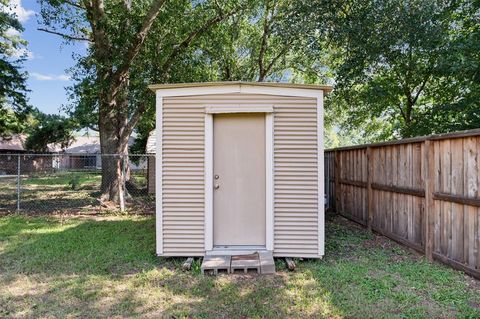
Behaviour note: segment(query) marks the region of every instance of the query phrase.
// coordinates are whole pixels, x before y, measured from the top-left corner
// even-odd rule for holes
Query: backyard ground
[[[195,262],[193,271],[185,273],[178,270],[183,259],[163,259],[155,256],[154,218],[150,216],[105,215],[64,217],[48,216],[29,217],[16,215],[0,217],[0,318],[52,318],[67,317],[90,318],[100,317],[237,318],[263,317],[276,318],[288,317],[369,318],[453,318],[480,318],[480,282],[440,264],[430,265],[424,258],[406,250],[385,238],[373,235],[340,217],[329,216],[327,224],[326,255],[323,260],[300,261],[295,272],[286,271],[282,260],[277,261],[278,274],[269,276],[241,275],[212,277],[199,275],[199,261]]]
[[[101,172],[96,170],[44,172],[36,172],[20,176],[20,186],[16,175],[0,175],[0,215],[18,210],[16,201],[20,200],[20,211],[32,214],[55,214],[77,212],[88,212],[97,211],[102,209],[98,200],[100,196]],[[146,183],[146,172],[140,171],[132,171],[130,182],[126,187],[129,194],[127,209],[153,212],[154,197],[147,194]]]

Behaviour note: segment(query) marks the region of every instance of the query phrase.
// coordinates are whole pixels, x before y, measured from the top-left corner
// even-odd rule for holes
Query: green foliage
[[[130,122],[137,129],[137,140],[131,151],[143,154],[148,134],[154,127],[154,98],[146,85],[154,83],[197,82],[223,80],[317,82],[334,82],[336,88],[326,102],[326,137],[329,145],[345,145],[480,127],[480,26],[480,2],[473,0],[403,0],[399,1],[347,0],[260,1],[242,0],[192,2],[187,0],[165,2],[138,53],[129,63],[123,82],[113,89],[116,71],[122,67],[153,0],[127,2],[104,0],[106,15],[101,22],[106,35],[101,44],[91,28],[93,19],[85,8],[87,2],[47,0],[41,0],[41,16],[44,27],[63,33],[66,41],[88,40],[89,48],[86,56],[76,56],[77,64],[71,71],[76,84],[69,89],[71,104],[67,112],[81,126],[98,130],[101,119],[108,116],[120,132]],[[113,91],[117,95],[108,104],[112,109],[101,116],[101,99],[111,97]]]
[[[363,140],[374,141],[472,128],[480,126],[478,110],[479,106],[478,30],[480,9],[478,1],[394,0],[382,1],[360,0],[346,1],[301,1],[298,5],[303,14],[304,29],[317,31],[311,37],[315,47],[327,56],[327,64],[335,79],[335,90],[330,99],[330,107],[327,111],[327,119],[332,119],[338,130],[354,137],[360,133]]]
[[[23,27],[15,15],[8,10],[10,4],[8,0],[0,0],[0,136],[5,136],[14,133],[20,133],[24,127],[21,123],[27,119],[29,108],[27,102],[26,94],[27,90],[26,83],[27,74],[21,70],[22,64],[26,58],[26,54],[23,50],[27,42],[20,38],[19,33],[23,31]]]
[[[139,77],[138,83],[142,86],[146,83],[223,81],[282,81],[289,80],[299,82],[323,82],[325,73],[313,51],[308,46],[307,39],[300,28],[292,28],[288,17],[295,8],[293,2],[284,0],[279,1],[263,0],[245,3],[242,10],[213,26],[190,47],[183,52],[172,64],[166,77],[155,77],[148,78],[136,72],[134,76]],[[154,116],[153,99],[145,97],[146,93],[141,99],[151,105],[144,114],[137,128],[137,136],[133,151],[143,153],[148,135],[155,125]],[[153,71],[151,60],[155,64],[159,54],[155,50],[143,59],[147,64],[143,68]],[[147,57],[155,55],[155,59]]]
[[[7,137],[14,133],[18,133],[22,132],[27,128],[30,121],[32,117],[22,112],[20,113],[14,111],[9,107],[0,107],[0,137]]]
[[[26,148],[35,151],[48,151],[49,144],[55,144],[61,148],[67,147],[73,138],[73,132],[78,126],[76,122],[69,118],[54,114],[45,114],[37,110],[35,112],[35,117],[36,123],[31,127],[28,130],[29,135],[26,141]]]

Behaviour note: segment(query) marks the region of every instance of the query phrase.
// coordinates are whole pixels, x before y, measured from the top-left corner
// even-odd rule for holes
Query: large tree
[[[324,80],[322,76],[324,72],[321,68],[316,53],[308,45],[309,38],[305,37],[304,30],[294,27],[289,18],[295,8],[294,2],[287,0],[262,0],[251,3],[247,7],[212,27],[205,36],[199,38],[195,46],[183,52],[171,67],[168,78],[154,77],[156,82],[192,82],[215,81],[303,81],[313,82]],[[155,127],[154,110],[150,109],[142,118],[137,128],[137,136],[133,151],[142,153],[145,149],[146,140],[149,132]]]
[[[375,1],[371,0],[299,1],[306,27],[317,30],[317,44],[328,46],[329,64],[336,82],[336,87],[330,105],[329,115],[341,120],[342,130],[355,131],[361,127],[366,140],[380,140],[396,137],[405,137],[473,127],[478,123],[478,104],[473,97],[478,95],[478,88],[475,83],[475,72],[478,80],[478,50],[478,43],[472,39],[478,38],[478,1],[404,0]]]
[[[153,79],[161,80],[169,77],[171,67],[182,52],[188,49],[195,40],[215,24],[238,11],[241,5],[236,1],[230,1],[222,6],[215,1],[193,1],[181,0],[177,1],[157,0],[39,0],[42,5],[41,15],[44,26],[41,30],[59,35],[68,41],[86,41],[89,45],[87,56],[78,58],[79,63],[74,73],[77,83],[73,90],[77,103],[74,112],[83,124],[88,124],[98,130],[100,135],[101,150],[103,154],[127,154],[128,140],[132,132],[142,115],[152,104],[152,95],[148,92],[146,80]],[[102,156],[102,195],[104,199],[122,203],[124,195],[122,186],[125,178],[122,173],[122,159],[118,156]]]
[[[26,57],[26,52],[24,49],[26,42],[20,37],[23,27],[11,9],[8,0],[0,0],[0,101],[0,136],[4,137],[14,133],[18,133],[24,129],[29,109],[27,102],[26,93],[27,92],[26,83],[27,74],[21,70],[22,64]]]

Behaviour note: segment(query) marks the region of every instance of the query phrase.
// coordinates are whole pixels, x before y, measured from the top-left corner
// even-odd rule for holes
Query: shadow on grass
[[[298,271],[292,273],[281,270],[275,276],[225,276],[211,277],[198,275],[198,260],[192,273],[184,273],[178,270],[182,259],[160,259],[155,256],[155,218],[149,217],[99,220],[74,218],[61,225],[58,219],[44,217],[30,218],[10,216],[0,221],[0,285],[13,292],[5,298],[0,291],[0,317],[19,317],[22,312],[28,317],[169,317],[265,317],[272,318],[295,317],[359,317],[364,318],[387,317],[477,317],[480,313],[473,305],[479,302],[475,289],[466,288],[464,276],[440,265],[430,265],[423,258],[413,255],[385,238],[373,235],[345,220],[329,216],[327,220],[326,256],[322,261],[310,260],[299,263]],[[15,293],[16,287],[21,287],[20,292]]]
[[[29,219],[27,224],[23,218],[11,217],[7,222],[0,225],[0,234],[8,229],[9,236],[16,236],[16,240],[11,240],[0,254],[0,269],[27,274],[37,274],[41,273],[49,275],[60,274],[91,274],[95,275],[116,274],[121,275],[151,269],[157,265],[157,259],[154,252],[155,246],[155,229],[151,219],[123,220],[78,220],[68,221],[62,226],[59,221]]]
[[[0,292],[0,317],[17,317],[23,311],[27,316],[46,316],[61,317],[66,315],[84,317],[122,316],[201,317],[288,317],[297,302],[288,292],[288,277],[283,273],[273,276],[259,276],[243,275],[211,277],[199,275],[198,271],[187,273],[178,271],[182,260],[155,257],[155,231],[153,218],[111,220],[71,219],[63,225],[55,218],[43,217],[27,218],[19,216],[10,216],[0,221],[0,235],[6,238],[0,254],[0,285],[11,290],[21,286],[22,293],[9,295],[7,303]]]

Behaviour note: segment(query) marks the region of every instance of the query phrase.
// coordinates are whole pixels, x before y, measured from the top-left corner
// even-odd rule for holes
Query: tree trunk
[[[118,111],[118,101],[106,103],[100,109],[99,128],[102,159],[102,168],[101,201],[110,201],[120,205],[121,210],[124,210],[125,194],[125,187],[127,167],[126,163],[128,151],[128,134],[126,138],[122,138],[122,131],[125,127],[126,117]]]

